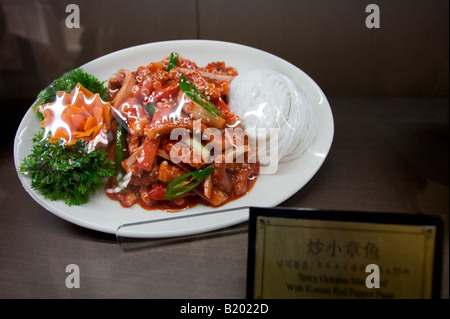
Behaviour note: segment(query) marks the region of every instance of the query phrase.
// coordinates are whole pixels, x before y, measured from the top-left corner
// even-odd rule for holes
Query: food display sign
[[[340,212],[285,209],[267,209],[251,208],[250,215],[248,278],[247,294],[249,298],[262,299],[423,299],[436,298],[439,294],[440,281],[441,239],[440,221],[431,216],[404,214]]]

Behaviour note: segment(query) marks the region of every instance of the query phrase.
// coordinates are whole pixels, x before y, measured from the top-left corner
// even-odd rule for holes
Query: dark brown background
[[[108,53],[127,47],[150,42],[180,39],[204,39],[230,41],[255,47],[277,55],[298,66],[317,82],[329,99],[335,122],[335,136],[329,156],[315,177],[300,191],[280,206],[350,210],[436,214],[443,218],[445,227],[443,297],[448,298],[448,111],[449,75],[449,4],[448,0],[348,1],[314,0],[295,1],[279,0],[166,0],[162,1],[72,0],[12,1],[0,0],[0,102],[4,119],[1,126],[0,197],[0,297],[48,297],[245,298],[246,258],[246,234],[126,254],[118,247],[114,237],[77,227],[58,218],[38,206],[23,190],[17,178],[12,157],[12,142],[20,120],[40,89],[65,71]],[[64,285],[65,265],[76,262],[81,268],[83,289],[69,290]],[[366,5],[374,2],[380,7],[381,29],[369,29],[365,27]],[[72,2],[80,6],[81,29],[65,28],[66,6]]]

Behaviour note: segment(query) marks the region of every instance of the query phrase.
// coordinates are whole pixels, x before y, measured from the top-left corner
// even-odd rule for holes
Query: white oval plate
[[[152,43],[124,49],[107,55],[92,61],[82,66],[85,71],[94,75],[101,80],[107,80],[117,69],[124,68],[134,70],[151,62],[162,60],[173,52],[177,52],[182,56],[193,61],[199,66],[204,66],[211,61],[224,61],[227,65],[235,67],[240,74],[256,68],[271,68],[288,76],[300,87],[304,90],[314,106],[319,125],[317,135],[312,144],[302,156],[290,162],[280,164],[276,173],[272,175],[260,175],[252,190],[247,195],[220,208],[226,212],[207,213],[215,210],[202,205],[176,213],[169,213],[161,211],[147,211],[136,205],[130,208],[122,208],[118,202],[110,200],[101,188],[87,205],[69,207],[62,201],[49,201],[30,187],[31,180],[19,173],[17,174],[23,186],[33,199],[46,209],[58,216],[77,225],[98,231],[114,234],[121,228],[121,237],[160,238],[196,234],[228,227],[248,220],[248,209],[233,209],[252,206],[265,207],[273,207],[280,204],[301,189],[315,174],[323,163],[331,147],[334,133],[334,124],[331,109],[326,97],[320,88],[310,77],[297,67],[278,57],[263,51],[243,45],[225,42],[204,40],[178,40]],[[32,146],[32,138],[39,129],[40,122],[34,112],[30,110],[25,114],[17,131],[14,144],[14,158],[17,171],[23,158],[30,154]]]

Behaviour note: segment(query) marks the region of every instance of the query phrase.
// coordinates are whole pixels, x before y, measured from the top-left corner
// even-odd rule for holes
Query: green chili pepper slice
[[[182,175],[169,182],[167,185],[165,193],[165,198],[170,200],[175,199],[181,196],[186,194],[192,190],[196,187],[207,177],[214,171],[214,166],[207,166],[198,170],[188,173]]]
[[[157,104],[155,103],[150,103],[146,105],[145,106],[144,108],[148,115],[152,118],[156,110],[156,108]]]
[[[185,94],[196,103],[201,106],[212,114],[220,117],[221,113],[214,104],[207,100],[207,99],[203,93],[190,81],[182,74],[179,81],[180,88],[184,94]]]
[[[168,72],[177,65],[178,61],[178,57],[179,57],[178,53],[174,52],[172,52],[170,56],[169,65],[168,63],[167,72]]]
[[[115,150],[114,148],[115,156],[116,176],[119,180],[124,177],[125,173],[125,171],[122,165],[122,162],[126,159],[126,155],[127,145],[126,147],[127,131],[126,129],[123,125],[119,124],[117,128],[115,144]]]

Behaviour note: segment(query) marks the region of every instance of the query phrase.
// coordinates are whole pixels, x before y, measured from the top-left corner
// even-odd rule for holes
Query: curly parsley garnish
[[[52,200],[64,200],[68,206],[86,204],[95,190],[104,183],[105,179],[114,175],[115,171],[114,163],[107,158],[107,151],[101,148],[89,153],[87,147],[87,143],[81,140],[70,146],[65,145],[63,141],[60,143],[50,143],[48,137],[43,138],[43,130],[35,135],[33,139],[33,146],[31,154],[24,158],[19,168],[20,173],[31,177],[31,187],[36,190],[40,191],[45,198]]]

